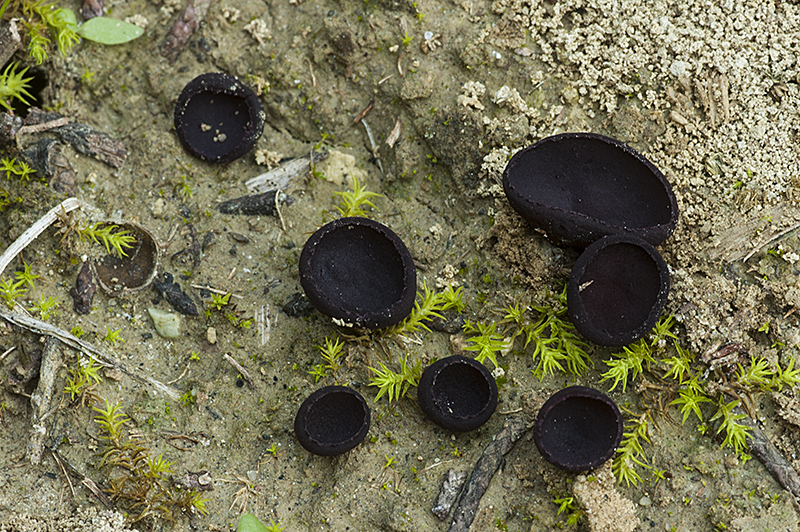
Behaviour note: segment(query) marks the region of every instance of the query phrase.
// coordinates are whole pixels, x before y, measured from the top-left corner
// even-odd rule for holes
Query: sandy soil
[[[185,406],[118,372],[108,371],[93,393],[121,405],[131,420],[126,429],[142,436],[155,457],[163,452],[178,476],[207,469],[214,480],[206,515],[188,514],[174,525],[181,530],[230,530],[244,510],[293,530],[447,530],[430,510],[448,470],[468,471],[508,417],[534,410],[551,393],[574,382],[609,390],[600,380],[610,350],[592,347],[593,369],[583,376],[533,376],[531,354],[520,343],[500,361],[508,376],[495,417],[474,433],[452,435],[426,420],[410,397],[395,405],[375,398],[369,367],[386,360],[370,342],[349,343],[344,368],[317,383],[307,372],[321,361],[316,346],[343,332],[319,313],[283,309],[301,289],[295,264],[308,234],[336,215],[334,193],[345,188],[351,174],[382,195],[370,216],[390,226],[407,244],[428,287],[454,280],[465,289],[468,320],[500,320],[497,310],[516,300],[540,301],[545,290],[559,290],[579,252],[553,246],[506,206],[499,175],[513,152],[553,133],[588,130],[622,139],[652,160],[673,184],[682,214],[677,231],[660,249],[673,273],[667,312],[676,314],[679,343],[699,355],[735,343],[742,364],[756,355],[784,365],[798,353],[798,238],[798,74],[800,9],[795,3],[774,1],[615,2],[608,0],[485,0],[225,2],[211,4],[203,22],[173,64],[158,53],[181,4],[133,0],[106,5],[115,19],[139,15],[148,21],[144,38],[115,48],[83,43],[65,58],[55,57],[41,68],[50,79],[42,104],[126,142],[128,158],[118,170],[64,147],[77,176],[77,196],[114,219],[130,219],[151,228],[163,247],[161,271],[171,273],[201,309],[211,297],[191,284],[232,292],[239,320],[262,315],[270,333],[233,326],[221,313],[181,318],[181,337],[170,341],[156,334],[146,308],[172,309],[150,289],[116,299],[98,291],[89,316],[75,315],[69,293],[87,248],[65,249],[52,228],[25,250],[23,258],[41,278],[23,300],[27,308],[43,294],[60,300],[61,312],[49,321],[67,331],[77,326],[131,367],[144,371],[196,399]],[[797,530],[798,505],[756,459],[743,462],[689,421],[684,427],[657,415],[645,452],[650,463],[667,473],[662,481],[642,469],[643,482],[633,486],[610,483],[606,467],[595,482],[556,470],[540,457],[530,435],[523,436],[492,481],[472,529],[521,531],[569,528],[554,499],[574,494],[581,503],[580,530],[628,530],[603,501],[616,501],[638,518],[638,531]],[[25,460],[31,417],[30,401],[7,386],[0,391],[5,422],[0,431],[0,530],[72,529],[95,518],[91,529],[122,530],[122,520],[102,513],[96,498],[73,479],[72,489],[50,454],[36,467]],[[268,122],[256,151],[229,165],[208,165],[184,153],[173,130],[173,106],[184,84],[210,70],[229,72],[260,91]],[[366,442],[343,457],[314,457],[301,448],[291,431],[295,411],[312,390],[335,382],[356,387],[369,401],[374,419]],[[215,204],[248,193],[243,182],[267,170],[266,162],[306,155],[322,139],[334,155],[319,168],[326,180],[303,174],[290,184],[280,217],[220,215]],[[48,417],[48,439],[76,468],[103,487],[98,428],[90,406],[71,403],[61,391],[77,354],[65,349],[65,367],[57,374],[57,410]],[[800,418],[794,390],[755,398],[758,422],[796,468]],[[39,183],[3,182],[3,187],[23,200],[0,214],[3,248],[64,197]],[[423,363],[447,355],[464,339],[432,331],[407,350]],[[38,336],[4,326],[0,348],[18,347],[2,361],[4,379],[23,354],[41,347]],[[641,382],[610,394],[620,405],[641,414]],[[199,265],[171,257],[192,245],[192,227],[200,243],[214,233]],[[251,372],[255,386],[251,390],[222,356],[227,353]],[[106,328],[120,330],[124,344],[105,344]],[[352,121],[373,100],[374,108],[359,124]],[[169,529],[173,524],[158,521],[137,528]],[[403,131],[391,147],[386,140],[396,126]],[[49,134],[22,139],[25,145]]]

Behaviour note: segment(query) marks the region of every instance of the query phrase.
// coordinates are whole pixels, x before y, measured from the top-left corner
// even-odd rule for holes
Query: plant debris
[[[195,304],[191,297],[184,292],[178,284],[174,282],[172,273],[164,272],[162,281],[153,283],[154,288],[160,296],[152,303],[157,304],[160,297],[164,297],[177,312],[189,316],[199,315],[199,313]]]
[[[75,282],[75,286],[70,289],[69,293],[73,300],[73,309],[77,314],[84,315],[88,315],[91,310],[94,295],[97,288],[93,280],[92,269],[89,260],[83,263]]]
[[[276,215],[276,191],[272,190],[261,194],[244,196],[223,202],[217,205],[217,209],[224,214],[255,215]],[[285,201],[285,194],[280,193]]]

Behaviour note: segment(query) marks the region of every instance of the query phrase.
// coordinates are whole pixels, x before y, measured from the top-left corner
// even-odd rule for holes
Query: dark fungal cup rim
[[[265,114],[259,99],[251,89],[245,85],[236,77],[223,72],[210,72],[199,75],[186,84],[179,96],[174,109],[174,122],[176,133],[181,143],[189,153],[205,161],[215,163],[229,163],[241,157],[253,149],[263,133]],[[241,125],[242,129],[238,142],[234,142],[234,137],[229,141],[230,147],[225,151],[216,150],[212,151],[202,145],[204,137],[195,131],[203,117],[190,116],[195,109],[191,109],[192,98],[205,94],[215,94],[227,96],[241,101],[247,111],[247,122]],[[208,113],[208,106],[203,106],[202,110]],[[238,135],[240,130],[234,128],[234,132]],[[213,147],[222,146],[229,147],[218,143]]]
[[[654,245],[658,245],[668,238],[675,230],[679,214],[677,201],[671,185],[662,172],[647,158],[625,143],[608,136],[587,132],[572,132],[554,135],[544,138],[514,154],[503,172],[503,188],[509,202],[514,209],[531,224],[543,230],[549,240],[558,245],[585,247],[602,236],[613,234],[628,234],[642,238]],[[535,153],[537,149],[558,143],[573,143],[587,140],[598,141],[618,151],[610,150],[605,156],[614,157],[616,152],[619,156],[631,157],[645,168],[658,182],[658,187],[652,181],[650,186],[659,189],[658,195],[667,203],[659,204],[659,208],[664,209],[665,217],[661,222],[638,226],[634,226],[629,223],[619,224],[612,220],[590,215],[580,211],[549,204],[537,197],[526,195],[520,188],[522,175],[514,170],[529,162],[527,158],[531,152]],[[654,206],[650,206],[645,212],[651,212]],[[597,201],[596,196],[588,199]],[[575,175],[583,175],[582,171]]]
[[[538,412],[533,431],[535,445],[541,454],[548,462],[561,469],[572,472],[577,472],[590,470],[600,466],[614,455],[622,439],[624,426],[622,416],[618,406],[608,395],[596,389],[585,386],[575,385],[560,390],[550,396]],[[613,433],[613,437],[606,448],[598,448],[595,457],[582,463],[569,463],[560,461],[558,456],[563,454],[563,445],[556,449],[548,449],[544,443],[543,428],[555,410],[568,401],[578,399],[587,399],[596,404],[603,410],[609,409],[612,414],[614,425],[609,433]],[[597,439],[585,438],[586,443],[599,443]],[[593,418],[595,422],[599,420],[600,416]]]
[[[371,412],[363,396],[355,390],[346,386],[332,385],[320,388],[307,397],[301,405],[296,415],[294,425],[295,435],[303,448],[312,453],[321,456],[334,456],[342,454],[354,448],[363,441],[369,429],[371,420]],[[321,441],[312,435],[308,425],[309,419],[315,407],[325,400],[335,399],[334,395],[345,395],[354,399],[361,409],[356,414],[363,417],[359,429],[340,441]]]
[[[645,240],[629,235],[609,235],[599,239],[585,249],[573,266],[567,286],[567,306],[571,321],[581,335],[595,344],[612,347],[620,347],[631,344],[650,332],[657,322],[667,301],[670,287],[670,279],[669,268],[657,249]],[[601,253],[613,251],[614,246],[633,246],[644,251],[650,260],[649,264],[641,264],[642,268],[653,268],[650,273],[657,272],[658,282],[657,292],[644,295],[652,298],[652,303],[645,314],[640,312],[640,318],[633,327],[614,329],[604,328],[597,325],[592,318],[582,295],[583,290],[587,287],[582,281],[585,271]],[[603,314],[607,319],[611,316],[607,305]],[[645,286],[646,283],[635,283],[636,286]],[[644,296],[636,301],[645,302]],[[615,278],[615,281],[625,281],[620,278]]]
[[[488,368],[474,359],[460,355],[453,355],[438,360],[426,368],[418,383],[418,403],[424,414],[432,421],[441,427],[454,432],[467,432],[477,429],[490,419],[497,407],[498,395],[497,385]],[[435,387],[442,372],[457,365],[467,366],[481,375],[482,381],[486,386],[487,400],[479,410],[469,415],[463,416],[448,414],[443,408],[435,393]]]
[[[301,252],[298,266],[301,285],[309,300],[316,309],[333,319],[339,326],[351,326],[375,329],[389,327],[400,322],[408,316],[413,308],[416,295],[416,269],[410,253],[400,237],[385,224],[363,217],[347,217],[334,220],[322,226],[309,237]],[[350,291],[352,298],[345,297],[343,292],[335,292],[336,286],[321,273],[318,262],[324,254],[333,254],[330,248],[331,242],[350,234],[343,232],[354,228],[352,245],[357,247],[364,260],[371,260],[377,271],[366,272],[357,282],[365,285]],[[355,259],[343,250],[333,263],[326,264],[325,269],[331,270]],[[374,283],[367,289],[368,279],[373,273],[377,276],[390,276],[389,283]],[[358,305],[359,298],[370,299],[369,305]],[[377,260],[369,254],[382,253],[381,260]],[[363,240],[369,238],[369,243]]]

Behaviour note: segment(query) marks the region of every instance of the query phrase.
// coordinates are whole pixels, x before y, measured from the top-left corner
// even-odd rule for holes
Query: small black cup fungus
[[[570,386],[552,395],[540,409],[534,427],[534,441],[541,454],[547,461],[564,470],[574,472],[585,471],[600,466],[613,456],[621,440],[623,431],[623,421],[618,407],[608,396],[597,390],[582,386]]]
[[[651,162],[630,147],[614,139],[593,133],[566,133],[545,138],[515,154],[507,165],[503,175],[504,190],[511,206],[532,225],[543,230],[551,241],[558,245],[585,247],[604,235],[615,234],[631,234],[658,246],[674,231],[678,216],[677,202],[669,182]]]
[[[412,311],[416,294],[416,271],[411,255],[399,237],[387,227],[375,221],[358,217],[348,217],[332,221],[319,229],[308,239],[301,253],[299,262],[300,282],[310,302],[322,313],[333,318],[338,325],[371,328],[383,328],[398,324]]]
[[[599,345],[618,347],[630,344],[650,332],[657,322],[668,297],[670,282],[668,266],[655,248],[643,240],[628,236],[615,235],[602,238],[587,248],[573,266],[567,288],[567,306],[572,323],[585,338]]]
[[[458,355],[442,358],[425,369],[418,383],[418,402],[423,413],[436,424],[448,430],[456,432],[465,432],[475,430],[489,420],[497,406],[498,394],[496,382],[487,368],[476,360]]]
[[[297,413],[294,426],[295,434],[302,446],[311,453],[322,456],[333,456],[342,454],[354,448],[365,438],[370,426],[370,411],[363,397],[353,389],[342,386],[326,386],[312,393],[302,404]]]
[[[191,81],[185,86],[178,99],[175,107],[174,120],[177,135],[185,149],[192,154],[206,161],[218,163],[230,162],[244,155],[253,148],[262,134],[265,120],[265,115],[260,102],[255,93],[236,78],[227,74],[218,72],[202,74]]]

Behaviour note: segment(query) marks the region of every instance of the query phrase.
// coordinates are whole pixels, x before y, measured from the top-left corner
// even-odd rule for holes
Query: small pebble
[[[639,500],[639,504],[642,506],[650,506],[651,504],[651,500],[648,496],[644,496]]]
[[[177,314],[165,311],[155,308],[148,308],[148,312],[152,319],[157,333],[164,338],[171,339],[178,338],[180,335],[180,316]]]
[[[167,202],[162,198],[157,198],[153,203],[151,207],[151,212],[154,218],[161,218],[165,214],[167,206]]]
[[[214,327],[209,327],[207,330],[207,341],[212,345],[216,344],[217,340],[217,335],[216,331]]]

